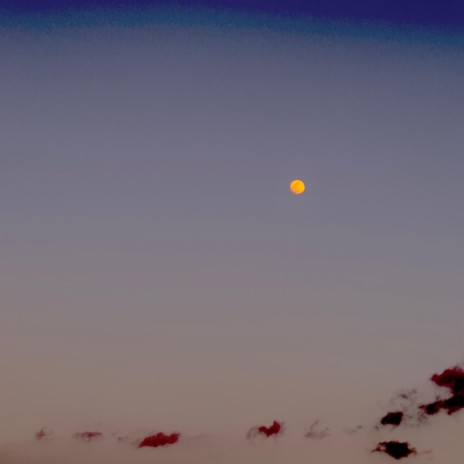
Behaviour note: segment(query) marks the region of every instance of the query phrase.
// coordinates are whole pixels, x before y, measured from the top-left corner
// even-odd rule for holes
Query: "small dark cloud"
[[[103,433],[96,431],[87,431],[83,432],[77,432],[75,435],[76,438],[89,442],[103,437]]]
[[[268,438],[268,437],[281,435],[283,432],[283,422],[279,422],[274,420],[271,426],[256,426],[249,429],[246,436],[249,439],[253,439],[259,436],[263,436]]]
[[[363,425],[359,425],[357,426],[345,429],[345,433],[349,435],[353,435],[361,431],[362,430],[364,430],[364,426]]]
[[[304,435],[305,438],[314,439],[321,439],[325,438],[330,435],[330,429],[327,427],[322,427],[320,423],[320,420],[315,420],[311,425]]]
[[[411,456],[417,454],[416,449],[412,447],[408,442],[390,441],[385,441],[379,443],[376,448],[371,451],[374,452],[384,453],[393,458],[397,460]]]
[[[389,425],[396,427],[400,425],[402,422],[404,417],[404,413],[401,411],[391,411],[381,418],[380,423],[380,425],[384,426]]]
[[[40,441],[49,440],[52,438],[53,434],[53,432],[45,427],[42,427],[35,435],[36,440]]]
[[[157,447],[171,445],[176,443],[179,441],[180,435],[179,433],[173,433],[169,435],[159,432],[159,433],[145,437],[138,445],[138,448],[147,447]]]

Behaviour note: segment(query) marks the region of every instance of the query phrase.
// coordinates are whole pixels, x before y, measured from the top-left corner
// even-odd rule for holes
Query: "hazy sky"
[[[350,438],[343,429],[361,424],[372,427],[397,389],[416,387],[428,392],[430,375],[463,360],[464,234],[464,36],[452,30],[353,21],[325,20],[223,10],[150,8],[139,12],[122,8],[111,10],[71,10],[60,13],[5,13],[0,16],[0,193],[1,222],[0,405],[0,446],[28,442],[43,424],[64,435],[92,426],[121,431],[177,429],[189,436],[217,436],[159,452],[164,462],[250,462],[331,462],[342,455],[346,464],[381,462],[384,457],[368,454],[377,441],[392,435],[369,432]],[[461,417],[438,419],[425,429],[395,435],[433,453],[414,460],[453,463],[464,457]],[[107,449],[77,451],[62,444],[26,452],[25,463],[46,455],[45,462],[105,462]],[[249,426],[283,419],[289,430],[280,443],[249,449],[242,439]],[[320,417],[332,430],[331,436],[317,445],[303,440],[304,427]],[[297,176],[307,183],[306,193],[298,197],[289,193],[288,183]],[[145,462],[148,455],[129,450],[120,462]]]

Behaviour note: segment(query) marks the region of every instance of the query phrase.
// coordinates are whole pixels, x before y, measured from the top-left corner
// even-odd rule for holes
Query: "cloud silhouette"
[[[389,441],[385,441],[379,443],[376,448],[371,451],[374,452],[384,453],[397,460],[404,458],[417,454],[416,449],[410,446],[409,442]]]
[[[180,437],[180,433],[173,433],[169,435],[159,432],[159,433],[145,437],[138,445],[139,448],[146,447],[151,447],[155,448],[161,446],[165,446],[174,444],[178,442]]]
[[[305,438],[314,439],[321,439],[325,438],[330,435],[330,430],[328,427],[324,427],[324,428],[320,426],[320,420],[315,420],[311,425],[304,435]]]
[[[446,369],[440,374],[433,374],[430,380],[440,387],[448,389],[452,395],[444,399],[438,397],[432,402],[420,405],[420,408],[423,413],[429,416],[435,415],[444,409],[448,415],[454,414],[464,408],[464,369],[459,366],[454,366],[454,367]]]
[[[98,431],[87,431],[83,432],[76,432],[75,437],[84,441],[89,442],[103,437],[103,433]]]
[[[255,426],[249,429],[246,436],[249,439],[253,439],[259,436],[263,436],[267,438],[280,435],[283,433],[283,427],[284,423],[274,420],[270,426]]]

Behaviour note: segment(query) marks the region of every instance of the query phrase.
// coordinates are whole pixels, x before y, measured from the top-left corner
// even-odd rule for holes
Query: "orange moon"
[[[303,181],[299,179],[294,179],[290,184],[290,191],[296,195],[301,195],[305,190],[305,185]]]

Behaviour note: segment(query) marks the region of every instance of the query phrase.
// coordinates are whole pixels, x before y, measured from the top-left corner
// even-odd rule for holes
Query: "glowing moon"
[[[290,191],[296,195],[301,195],[305,190],[305,185],[303,181],[299,179],[294,179],[290,184]]]

